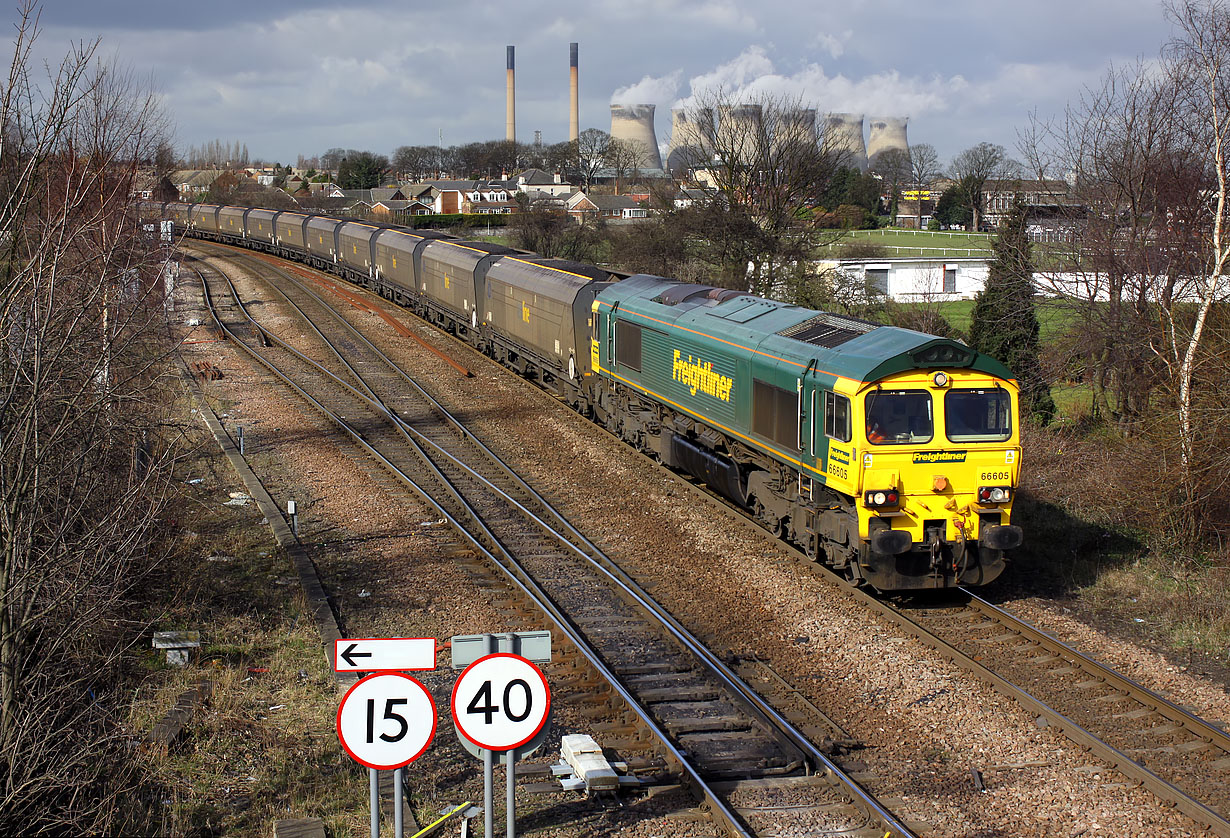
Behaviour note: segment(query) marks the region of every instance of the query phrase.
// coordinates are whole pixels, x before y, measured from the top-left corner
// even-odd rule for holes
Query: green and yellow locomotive
[[[1003,365],[955,341],[793,306],[731,291],[637,275],[607,287],[596,297],[591,354],[595,414],[628,441],[674,468],[685,470],[754,513],[771,529],[820,559],[881,591],[987,584],[1003,571],[1005,551],[1022,543],[1021,529],[1009,523],[1020,461],[1016,383]]]

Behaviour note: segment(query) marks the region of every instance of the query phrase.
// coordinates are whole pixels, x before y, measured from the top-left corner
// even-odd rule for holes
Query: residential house
[[[434,214],[455,214],[463,212],[462,205],[468,196],[483,185],[481,181],[471,180],[438,180],[409,185],[410,192],[406,192],[407,185],[403,185],[402,190],[407,200],[425,200],[429,194]]]
[[[673,203],[676,209],[686,209],[696,205],[704,205],[709,203],[715,195],[717,191],[701,188],[689,188],[681,187],[673,199]]]
[[[469,214],[508,214],[516,211],[517,204],[506,187],[488,184],[464,193],[460,211]]]
[[[415,200],[390,200],[377,201],[370,207],[370,217],[386,220],[395,223],[399,223],[410,216],[428,215],[433,213],[431,205]]]
[[[1038,214],[1062,215],[1065,211],[1077,209],[1069,185],[1065,180],[1051,179],[1000,179],[986,181],[983,190],[983,208],[981,223],[992,230],[998,227],[1018,199],[1029,209],[1031,215]]]
[[[589,195],[579,190],[567,200],[566,211],[579,223],[589,219],[618,220],[630,220],[646,218],[649,212],[638,203],[627,196],[605,195]]]
[[[521,194],[527,206],[537,209],[543,209],[565,211],[568,200],[581,190],[571,187],[567,193],[557,194],[532,188],[519,193]]]
[[[170,180],[178,191],[181,199],[189,201],[197,199],[209,190],[215,180],[223,174],[225,170],[182,170],[170,173]]]
[[[566,197],[573,191],[573,187],[564,181],[559,173],[552,175],[543,170],[535,168],[531,168],[523,171],[514,178],[511,184],[517,191],[528,193],[532,191],[539,193],[544,193],[553,197]]]

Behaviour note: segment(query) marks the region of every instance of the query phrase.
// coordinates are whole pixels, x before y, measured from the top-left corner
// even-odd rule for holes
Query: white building
[[[981,258],[954,258],[899,257],[874,260],[858,260],[850,259],[821,261],[820,268],[827,270],[836,270],[852,281],[864,281],[872,288],[898,302],[941,301],[971,299],[982,290],[988,277],[988,260]]]

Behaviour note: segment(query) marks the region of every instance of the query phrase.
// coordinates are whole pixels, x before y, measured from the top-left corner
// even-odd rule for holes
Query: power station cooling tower
[[[732,162],[737,161],[747,165],[754,165],[761,157],[761,148],[765,139],[763,134],[762,109],[760,105],[742,104],[733,106],[721,106],[718,110],[717,138],[715,152],[721,156],[729,156]]]
[[[667,165],[672,172],[684,169],[700,167],[711,160],[713,155],[712,139],[713,127],[713,111],[707,108],[693,109],[672,109],[671,147],[668,154]]]
[[[642,168],[661,169],[662,163],[654,129],[655,104],[637,104],[635,105],[611,105],[611,137],[631,143],[642,151]]]
[[[773,147],[780,154],[792,154],[795,150],[808,147],[814,150],[818,141],[816,125],[816,111],[812,109],[793,109],[783,111],[779,116],[777,125],[773,128]]]
[[[831,151],[845,153],[849,158],[848,165],[859,168],[861,172],[866,170],[868,156],[863,133],[863,114],[829,113],[825,115],[825,145]]]
[[[869,164],[874,167],[877,157],[887,151],[897,149],[908,153],[908,145],[906,131],[908,117],[870,117],[870,137],[867,151]]]

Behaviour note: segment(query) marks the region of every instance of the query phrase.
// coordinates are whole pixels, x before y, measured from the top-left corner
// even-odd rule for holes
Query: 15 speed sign
[[[550,708],[550,692],[544,675],[534,664],[522,657],[507,653],[497,653],[480,658],[465,669],[456,682],[452,695],[452,712],[458,731],[477,747],[493,751],[506,751],[514,749],[530,741],[544,725]]]
[[[382,673],[365,677],[354,684],[343,698],[337,714],[337,732],[343,747],[353,759],[369,768],[387,770],[403,767],[421,756],[433,738],[437,723],[436,708],[430,694],[416,679],[400,673]]]

